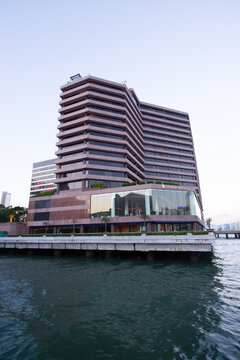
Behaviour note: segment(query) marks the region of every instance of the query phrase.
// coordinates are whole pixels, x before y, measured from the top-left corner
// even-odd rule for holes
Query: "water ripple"
[[[187,261],[163,260],[153,263],[135,260],[67,258],[8,256],[0,256],[0,360],[69,359],[129,359],[133,360],[160,359],[229,359],[235,360],[240,358],[240,332],[239,328],[240,310],[240,240],[217,240],[214,245],[214,257],[194,264]]]

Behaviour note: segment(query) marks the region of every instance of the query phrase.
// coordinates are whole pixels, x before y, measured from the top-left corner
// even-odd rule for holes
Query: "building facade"
[[[55,161],[57,159],[49,159],[51,160],[47,160],[39,162],[33,163],[32,173],[31,184],[30,193],[30,197],[33,196],[37,195],[45,191],[48,191],[53,190],[58,188],[55,184],[56,176],[55,172],[57,168]]]
[[[74,223],[74,228],[80,231],[102,230],[101,216],[110,216],[109,226],[112,230],[126,227],[137,230],[142,222],[141,217],[145,213],[149,218],[148,222],[154,229],[183,228],[187,225],[202,226],[202,205],[199,180],[189,117],[187,113],[143,102],[138,99],[133,89],[128,89],[126,85],[90,76],[84,77],[77,75],[61,88],[58,133],[56,169],[56,178],[57,194],[45,199],[30,199],[28,221],[32,231],[38,231],[42,226],[41,222],[48,222],[48,228],[55,232]],[[97,195],[99,200],[96,207]]]
[[[5,207],[9,207],[10,205],[11,197],[11,193],[9,193],[5,191],[3,191],[1,197],[1,205],[3,205]]]

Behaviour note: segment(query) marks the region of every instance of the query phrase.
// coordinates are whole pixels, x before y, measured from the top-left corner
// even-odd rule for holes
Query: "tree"
[[[212,220],[212,218],[207,218],[206,221],[206,223],[209,229],[210,229]]]
[[[146,219],[150,217],[147,215],[145,214],[147,213],[143,213],[141,216],[141,217],[144,221],[143,224],[145,230],[146,228]]]
[[[12,215],[14,215],[14,221],[17,222],[21,222],[25,220],[23,219],[27,217],[27,215],[28,209],[23,207],[18,206],[14,207],[11,206],[7,207],[0,208],[0,223],[9,222],[10,220],[9,216]]]
[[[102,216],[101,218],[101,222],[104,222],[105,224],[105,234],[107,231],[107,224],[110,220],[110,217],[108,216]]]

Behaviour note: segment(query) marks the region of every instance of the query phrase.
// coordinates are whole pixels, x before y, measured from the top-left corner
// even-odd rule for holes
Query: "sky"
[[[199,173],[205,218],[211,217],[214,224],[220,224],[240,221],[240,118],[239,106],[240,80],[240,0],[234,0],[100,0],[67,0],[35,0],[0,0],[0,40],[1,44],[0,69],[0,103],[1,107],[0,122],[0,190],[12,193],[11,205],[28,206],[32,163],[55,157],[60,87],[68,81],[70,76],[79,73],[83,76],[91,75],[118,82],[126,81],[129,88],[133,88],[140,100],[159,105],[188,112],[190,116]]]

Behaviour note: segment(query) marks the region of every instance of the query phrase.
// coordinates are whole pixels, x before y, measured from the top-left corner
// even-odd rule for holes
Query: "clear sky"
[[[88,74],[119,82],[127,80],[127,87],[133,87],[141,100],[180,110],[187,111],[190,115],[200,178],[205,217],[212,217],[215,224],[227,223],[240,220],[240,110],[240,0],[234,0],[90,0],[86,1],[76,0],[35,0],[0,0],[0,39],[1,43],[0,70],[1,81],[0,92],[1,118],[0,137],[0,192],[4,190],[12,193],[12,205],[27,206],[30,186],[32,163],[55,157],[59,93],[59,87],[68,81],[70,76],[79,73],[84,76]]]

